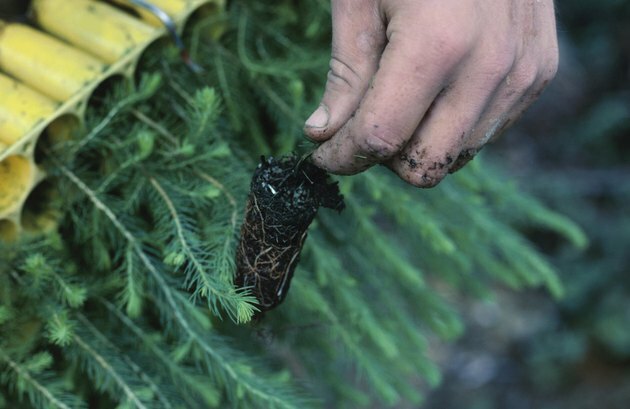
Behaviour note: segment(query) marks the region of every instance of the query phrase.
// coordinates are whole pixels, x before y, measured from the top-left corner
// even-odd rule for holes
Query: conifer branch
[[[238,109],[237,105],[234,100],[231,89],[228,82],[223,61],[217,53],[214,57],[213,61],[217,72],[217,78],[222,91],[223,98],[228,108],[228,113],[232,127],[239,132],[242,130],[242,124],[237,115]],[[266,144],[257,141],[259,145],[265,146]]]
[[[47,335],[49,340],[55,344],[64,347],[71,343],[75,328],[74,322],[69,319],[66,311],[62,310],[61,312],[52,312],[47,323],[48,334]]]
[[[131,112],[135,117],[144,123],[159,134],[166,138],[170,142],[177,146],[178,143],[177,138],[169,131],[160,124],[148,116],[141,112],[136,109],[132,109]]]
[[[248,105],[242,103],[245,97],[242,90],[235,86],[235,81],[239,81],[239,74],[241,70],[240,62],[237,56],[222,46],[218,44],[210,48],[206,49],[205,52],[213,56],[213,65],[216,72],[216,81],[221,91],[223,100],[224,100],[232,129],[236,132],[241,133],[247,127],[246,133],[247,137],[253,142],[253,147],[252,151],[264,155],[268,155],[271,151],[268,141],[258,125],[255,121],[246,121],[247,117],[255,114]],[[227,68],[226,63],[230,65]]]
[[[73,148],[73,153],[75,153],[85,146],[102,132],[113,120],[119,113],[127,107],[137,102],[148,98],[156,91],[160,81],[159,76],[146,77],[146,80],[141,82],[138,92],[132,94],[122,99],[112,107],[104,118],[96,125],[91,129],[89,133],[78,142]]]
[[[180,310],[174,298],[170,288],[160,273],[143,250],[141,244],[121,222],[109,207],[105,205],[87,185],[72,172],[60,163],[57,162],[57,165],[64,175],[69,179],[86,195],[96,208],[105,214],[110,221],[128,242],[144,265],[154,278],[164,295],[169,305],[172,309],[178,321],[186,333],[193,334],[194,332]]]
[[[115,345],[82,314],[76,313],[77,317],[84,327],[88,329],[98,340],[116,352],[118,356],[123,360],[140,379],[145,382],[151,391],[152,391],[162,404],[164,408],[170,409],[174,407],[162,392],[160,388],[147,373],[126,354]]]
[[[217,179],[206,173],[197,171],[196,174],[201,178],[205,180],[220,190],[225,195],[229,202],[232,209],[230,221],[233,232],[236,232],[237,228],[237,224],[238,212],[237,203],[234,197],[230,191],[219,181]]]
[[[140,397],[137,396],[129,385],[125,381],[119,373],[112,367],[107,360],[78,335],[74,333],[73,339],[79,347],[81,347],[91,358],[95,360],[98,365],[110,375],[115,382],[122,390],[128,399],[139,409],[147,409],[147,407],[141,402]]]
[[[35,391],[54,407],[60,409],[72,409],[71,407],[61,401],[47,388],[39,382],[31,375],[27,369],[22,367],[21,365],[14,361],[0,348],[0,360],[4,361],[15,374],[21,379],[32,386]]]
[[[213,359],[229,378],[239,385],[252,396],[273,405],[272,407],[293,408],[299,407],[287,400],[283,399],[268,392],[262,387],[254,383],[249,379],[250,375],[243,374],[230,362],[226,361],[222,354],[215,350],[199,332],[190,325],[176,300],[171,288],[169,287],[161,273],[142,249],[142,245],[120,221],[110,208],[102,202],[88,186],[71,171],[53,158],[57,166],[66,177],[85,194],[95,207],[104,213],[110,221],[130,244],[161,290],[177,322],[192,342],[198,345],[205,354]]]
[[[377,362],[365,354],[366,351],[361,346],[353,335],[337,316],[337,314],[330,308],[330,304],[324,298],[314,287],[296,283],[298,288],[302,291],[303,296],[312,301],[318,307],[318,312],[328,319],[332,324],[335,331],[340,337],[344,344],[355,357],[356,361],[368,376],[371,383],[388,402],[391,406],[401,398],[395,389],[385,380],[381,370],[379,370]]]
[[[231,250],[237,238],[238,232],[238,226],[239,212],[237,202],[234,196],[226,186],[214,177],[205,172],[197,171],[196,175],[209,183],[223,193],[229,203],[231,208],[230,215],[230,223],[222,241],[221,248],[215,258],[216,262],[215,266],[219,272],[224,272],[225,279],[231,281],[234,269],[233,263],[234,255]]]
[[[205,384],[201,384],[194,378],[195,374],[191,373],[178,364],[153,340],[137,325],[128,317],[120,312],[112,303],[103,298],[98,299],[110,312],[116,316],[118,320],[130,330],[167,369],[173,379],[178,380],[199,395],[206,398],[206,403],[215,407],[218,399],[213,393],[208,393],[212,390],[211,385]],[[183,393],[183,397],[188,398],[187,394]],[[207,399],[209,395],[213,395],[211,399]]]
[[[263,81],[261,81],[259,85],[262,92],[266,95],[268,99],[278,107],[283,114],[297,124],[302,124],[303,120],[282,98],[274,91],[272,90],[270,86]]]
[[[242,9],[238,16],[237,39],[237,51],[241,64],[249,71],[253,73],[258,73],[273,76],[279,76],[287,78],[294,78],[296,74],[295,71],[302,69],[311,69],[315,68],[319,65],[319,61],[313,60],[309,58],[305,58],[297,59],[289,65],[286,61],[267,61],[263,64],[258,63],[249,57],[246,44],[246,36],[249,17],[249,13],[247,9]]]
[[[187,239],[178,213],[172,201],[164,189],[154,177],[149,177],[149,181],[164,201],[171,215],[179,241],[185,254],[196,270],[197,275],[202,279],[204,286],[211,294],[206,294],[213,311],[218,312],[216,305],[218,300],[226,308],[231,318],[237,323],[246,322],[250,320],[255,310],[254,304],[244,297],[241,298],[234,288],[216,280],[197,257],[195,253],[192,249]]]
[[[169,77],[168,85],[183,99],[190,105],[194,105],[194,99],[189,93],[185,91],[184,87],[182,86],[176,81],[171,77]]]
[[[122,296],[128,314],[135,317],[140,314],[142,307],[142,292],[143,294],[142,285],[142,279],[140,275],[136,273],[136,268],[134,260],[134,250],[131,244],[127,243],[127,247],[125,251],[125,258],[126,266],[125,270],[126,280],[126,284],[123,291]]]
[[[51,267],[50,272],[53,278],[54,278],[61,289],[61,296],[63,299],[70,307],[75,308],[80,307],[85,301],[87,297],[87,291],[86,289],[69,283],[59,274]]]

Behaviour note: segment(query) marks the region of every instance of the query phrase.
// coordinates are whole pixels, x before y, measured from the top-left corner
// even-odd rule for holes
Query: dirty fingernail
[[[328,111],[324,105],[320,105],[312,114],[307,120],[305,126],[311,128],[323,128],[327,126],[329,119],[329,115]]]

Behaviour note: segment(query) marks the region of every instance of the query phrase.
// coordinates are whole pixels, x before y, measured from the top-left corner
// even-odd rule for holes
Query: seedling
[[[336,182],[331,182],[327,173],[306,160],[301,160],[294,155],[280,158],[262,158],[252,177],[251,189],[246,208],[236,260],[237,273],[235,282],[237,286],[251,289],[258,302],[258,306],[261,312],[267,311],[277,306],[285,299],[307,235],[307,230],[321,206],[341,211],[344,207],[343,199]]]

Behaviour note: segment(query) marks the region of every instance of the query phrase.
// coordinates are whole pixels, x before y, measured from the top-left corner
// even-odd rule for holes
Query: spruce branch
[[[130,243],[127,243],[124,259],[125,259],[124,268],[126,279],[126,284],[123,288],[121,296],[122,302],[126,309],[127,314],[133,317],[139,316],[141,312],[143,304],[144,284],[143,276],[138,270],[135,253],[133,247]]]
[[[238,16],[237,39],[237,51],[241,64],[251,73],[288,78],[290,79],[295,78],[296,71],[303,70],[308,70],[318,68],[321,64],[321,60],[305,58],[292,60],[290,64],[288,61],[273,61],[266,59],[264,63],[255,62],[249,55],[248,48],[246,45],[249,20],[249,12],[246,8],[242,8]]]
[[[46,334],[51,343],[64,347],[68,345],[72,342],[72,337],[75,330],[75,322],[69,319],[67,312],[64,309],[59,311],[53,311],[50,316],[46,324],[47,334]]]
[[[192,108],[191,122],[194,126],[187,138],[190,142],[197,144],[207,135],[210,127],[215,124],[221,111],[221,103],[218,95],[214,88],[208,87],[203,87],[196,92],[190,105],[191,110]]]
[[[239,75],[242,71],[242,67],[237,56],[219,44],[206,48],[203,52],[213,56],[212,66],[215,72],[215,80],[219,87],[227,109],[227,113],[232,129],[239,134],[243,133],[245,137],[252,141],[253,147],[252,152],[263,155],[269,155],[271,151],[268,141],[264,132],[256,121],[251,121],[247,119],[256,115],[256,111],[253,106],[243,102],[247,101],[249,96],[242,86],[235,86],[243,84],[243,78]]]
[[[65,279],[58,273],[52,269],[51,273],[57,284],[58,284],[60,296],[59,297],[64,303],[73,308],[77,308],[81,306],[85,301],[87,297],[87,289],[79,286],[79,285],[69,282]]]
[[[223,61],[218,52],[216,53],[213,60],[215,68],[217,72],[217,77],[222,93],[223,99],[228,108],[228,114],[232,127],[239,133],[242,129],[242,123],[239,119],[236,113],[239,111],[233,95],[231,88],[228,84],[227,76]],[[267,144],[258,142],[260,145],[265,146]]]
[[[195,290],[208,299],[208,306],[215,315],[220,315],[219,309],[219,305],[223,306],[226,310],[231,319],[237,323],[248,322],[256,311],[255,305],[256,301],[254,297],[242,292],[238,292],[235,287],[227,283],[217,280],[204,264],[197,256],[198,251],[192,249],[185,232],[179,214],[170,198],[164,189],[154,177],[149,177],[149,181],[163,200],[168,208],[175,227],[177,237],[182,248],[189,261],[194,267],[194,278],[187,281],[196,283],[200,281],[203,287]]]
[[[61,259],[54,256],[49,250],[42,246],[38,248],[34,248],[32,253],[25,257],[19,268],[27,273],[25,276],[29,282],[29,287],[24,289],[34,295],[43,293],[52,290],[59,302],[72,308],[78,308],[83,304],[88,294],[88,290],[79,281],[75,273],[73,264],[67,261],[64,263]]]
[[[364,296],[355,285],[335,285],[330,289],[336,300],[337,305],[353,316],[353,320],[359,324],[360,331],[365,333],[368,337],[380,349],[379,353],[389,359],[399,358],[400,351],[392,334],[383,331],[383,325],[379,321],[376,315],[377,311],[373,311],[367,304]],[[322,275],[334,276],[329,279],[335,279],[336,272],[343,270],[340,259],[332,255],[334,251],[322,242],[317,243],[318,235],[314,235],[314,241],[318,245],[310,247],[315,260],[314,267]],[[390,286],[384,286],[382,281],[376,288],[384,287],[385,296],[379,297],[379,304],[392,298],[388,290]],[[395,313],[393,308],[389,308],[387,316]],[[362,266],[361,270],[366,271],[369,266]],[[375,294],[370,301],[374,302]],[[351,249],[350,257],[354,256]]]
[[[103,212],[114,226],[122,235],[126,239],[128,243],[155,280],[169,305],[171,307],[176,319],[187,334],[194,334],[194,330],[189,325],[180,309],[178,304],[175,299],[171,289],[162,275],[144,250],[141,242],[124,226],[114,212],[97,197],[95,193],[80,179],[71,171],[60,163],[56,163],[58,167],[66,177],[72,181],[88,198],[96,208]]]
[[[259,84],[260,89],[267,98],[271,102],[277,107],[284,116],[291,119],[294,124],[301,126],[303,119],[300,115],[300,112],[296,112],[296,110],[291,108],[282,98],[278,93],[273,90],[265,81],[261,81]]]
[[[408,189],[402,189],[397,183],[391,183],[391,176],[376,172],[365,172],[362,176],[361,181],[373,200],[379,203],[382,210],[396,221],[400,226],[407,226],[409,232],[417,231],[422,239],[430,245],[436,252],[451,256],[457,251],[456,245],[446,232],[441,218],[437,215],[433,217],[418,217],[432,211],[419,200],[411,195]],[[396,201],[390,201],[391,197],[396,197]]]
[[[266,402],[270,407],[287,408],[295,408],[299,407],[298,401],[289,394],[278,392],[274,386],[258,380],[251,375],[247,369],[225,358],[224,354],[215,349],[207,338],[201,335],[187,320],[180,304],[159,269],[143,249],[142,245],[122,223],[113,211],[98,198],[94,191],[90,188],[69,169],[55,160],[57,167],[80,191],[84,193],[96,208],[103,212],[119,232],[132,247],[142,263],[153,278],[168,304],[168,311],[173,314],[175,320],[190,340],[199,347],[206,357],[211,359],[207,364],[208,370],[212,371],[216,364],[227,377],[232,380],[237,387],[249,394],[251,398],[257,399],[262,402]],[[227,346],[222,346],[223,351],[227,350]]]
[[[131,112],[136,118],[144,123],[149,127],[165,138],[174,145],[178,145],[178,141],[176,137],[167,129],[156,121],[147,115],[141,112],[136,109],[132,109]]]
[[[200,380],[200,374],[194,372],[170,357],[168,352],[161,346],[141,328],[128,317],[123,314],[112,303],[100,297],[99,300],[126,328],[138,338],[151,354],[155,356],[164,368],[166,368],[170,376],[178,385],[182,385],[189,390],[202,397],[207,405],[213,407],[217,406],[219,402],[219,392],[215,389],[207,382]],[[185,399],[189,399],[187,392],[181,394]]]
[[[218,189],[226,197],[230,207],[230,220],[224,235],[223,239],[219,245],[220,249],[215,256],[215,263],[216,269],[220,272],[230,273],[230,277],[223,277],[230,282],[235,268],[234,263],[234,255],[232,250],[235,244],[239,229],[238,228],[239,212],[236,199],[227,187],[214,177],[206,172],[197,171],[196,175]]]
[[[180,83],[173,78],[175,77],[169,74],[168,84],[174,92],[175,92],[184,100],[190,105],[194,105],[194,98],[185,90],[185,86],[180,85]],[[184,116],[185,119],[187,117],[187,113]]]
[[[156,92],[160,85],[161,81],[161,77],[158,75],[151,75],[149,76],[143,77],[139,86],[137,92],[133,93],[122,99],[112,107],[104,118],[95,126],[91,129],[89,133],[73,146],[72,153],[73,155],[99,135],[105,128],[109,126],[116,116],[126,108],[151,97]]]
[[[400,396],[394,387],[386,381],[383,372],[383,368],[379,368],[376,360],[371,356],[367,355],[366,349],[360,345],[356,335],[352,333],[337,315],[335,311],[330,308],[330,302],[327,301],[314,286],[309,286],[299,281],[295,283],[302,299],[309,300],[308,305],[313,308],[317,307],[317,312],[327,318],[332,325],[336,334],[340,337],[344,345],[355,358],[355,362],[359,365],[360,369],[366,373],[371,383],[381,396],[389,405],[393,405],[400,400]]]
[[[78,319],[82,324],[84,328],[86,328],[91,332],[93,336],[110,349],[116,353],[118,358],[122,359],[123,362],[128,365],[131,370],[144,382],[158,399],[164,408],[169,409],[173,408],[173,406],[166,396],[162,392],[163,386],[158,386],[151,376],[132,359],[109,339],[81,313],[77,313],[76,315]]]
[[[236,200],[234,196],[221,182],[212,176],[207,173],[197,171],[196,173],[198,176],[217,188],[226,196],[232,209],[231,212],[230,222],[233,232],[237,232],[237,225],[238,211],[237,204]]]
[[[80,348],[84,350],[88,357],[94,361],[115,383],[122,390],[128,401],[134,404],[137,409],[147,409],[141,398],[127,382],[124,378],[105,357],[98,352],[87,342],[83,338],[76,334],[73,335],[73,340]]]
[[[80,179],[71,171],[60,163],[56,163],[58,167],[65,176],[83,192],[97,209],[104,213],[114,226],[122,235],[147,269],[151,274],[164,294],[169,304],[173,309],[178,320],[184,329],[188,332],[189,328],[187,323],[179,309],[177,304],[174,299],[170,288],[156,266],[152,262],[147,254],[143,251],[143,247],[141,243],[122,223],[113,211],[99,199],[95,193]]]
[[[86,407],[85,403],[73,396],[66,393],[58,394],[58,385],[52,384],[46,384],[39,381],[26,366],[14,360],[0,346],[0,362],[4,362],[10,371],[14,373],[14,377],[10,380],[19,395],[27,394],[31,404],[36,407],[41,408],[74,409]],[[7,375],[0,376],[0,383],[7,383]]]
[[[413,288],[421,288],[425,287],[422,271],[416,266],[412,266],[401,252],[399,248],[389,240],[385,239],[383,234],[378,229],[365,209],[358,200],[350,197],[347,201],[348,207],[354,211],[357,217],[361,237],[370,237],[371,241],[366,244],[373,248],[375,253],[379,255],[378,260],[378,264],[385,268],[389,268],[399,275],[401,279]]]

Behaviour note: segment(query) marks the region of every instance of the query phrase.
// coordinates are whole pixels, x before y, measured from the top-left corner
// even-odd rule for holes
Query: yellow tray
[[[85,110],[95,89],[109,79],[119,76],[132,81],[140,57],[150,44],[167,36],[167,31],[156,17],[143,8],[136,7],[126,0],[114,0],[113,4],[94,0],[34,0],[31,7],[32,25],[0,21],[0,240],[12,240],[27,232],[38,232],[50,225],[42,213],[39,222],[33,222],[39,216],[32,211],[45,212],[45,206],[34,202],[46,200],[47,178],[34,156],[38,145],[48,138],[54,139],[65,138],[81,129]],[[180,33],[194,13],[215,13],[224,7],[224,0],[150,0],[149,2],[167,13]]]

